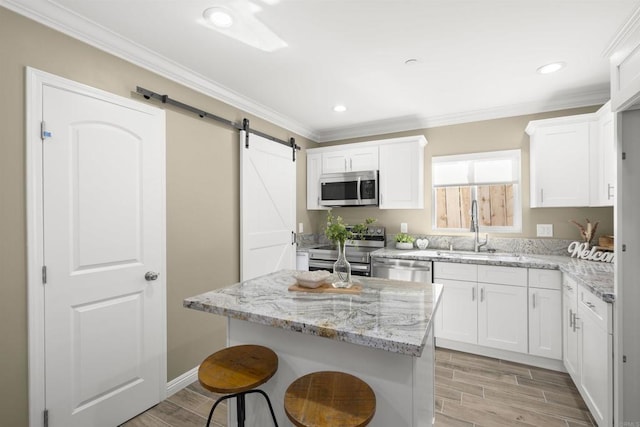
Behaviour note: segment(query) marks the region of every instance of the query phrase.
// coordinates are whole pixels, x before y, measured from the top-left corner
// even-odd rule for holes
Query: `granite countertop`
[[[287,289],[296,282],[294,269],[280,271],[185,299],[183,305],[188,308],[284,329],[418,357],[422,354],[435,307],[441,294],[442,285],[431,285],[374,278],[358,277],[353,280],[362,284],[364,290],[359,294],[344,294],[292,292]]]
[[[371,253],[372,257],[439,261],[472,264],[478,264],[519,267],[525,268],[558,269],[580,283],[595,295],[607,302],[615,301],[614,282],[614,264],[580,260],[566,256],[529,254],[522,255],[507,253],[497,253],[452,251],[432,249],[420,250],[401,250],[393,248],[384,248]]]

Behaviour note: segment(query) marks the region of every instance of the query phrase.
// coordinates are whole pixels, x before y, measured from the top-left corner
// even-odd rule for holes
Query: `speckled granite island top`
[[[584,286],[591,292],[606,302],[611,302],[615,301],[614,282],[614,264],[580,260],[566,256],[529,254],[494,253],[492,254],[484,252],[479,253],[431,249],[423,250],[401,250],[390,248],[384,248],[371,253],[372,257],[438,261],[473,264],[480,264],[528,268],[551,269],[557,269],[567,274]]]
[[[319,294],[288,291],[289,287],[296,283],[294,270],[284,270],[185,299],[183,305],[188,308],[284,329],[413,356],[421,356],[433,314],[441,293],[442,285],[431,285],[374,278],[358,277],[353,280],[363,285],[361,294]]]

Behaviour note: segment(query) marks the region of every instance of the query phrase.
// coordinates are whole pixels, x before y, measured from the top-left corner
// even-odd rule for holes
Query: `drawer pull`
[[[569,325],[572,330],[574,325],[574,321],[573,317],[574,315],[572,310],[570,307],[569,312]]]
[[[472,301],[475,301],[476,295],[476,290],[474,286],[472,289]]]
[[[532,295],[532,301],[533,309],[537,308],[536,307],[536,295],[534,292]]]

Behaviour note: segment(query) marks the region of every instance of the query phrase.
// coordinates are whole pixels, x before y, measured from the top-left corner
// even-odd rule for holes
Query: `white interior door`
[[[241,168],[240,172],[241,206],[241,280],[246,280],[282,269],[295,269],[295,247],[296,181],[296,163],[292,160],[292,148],[249,133],[249,148],[245,147],[245,134],[243,130],[240,134],[241,144]]]
[[[50,135],[41,142],[42,156],[43,262],[46,267],[46,282],[44,286],[44,336],[45,402],[50,426],[113,426],[123,422],[162,400],[166,389],[166,351],[165,286],[164,111],[60,79],[41,85],[42,118]],[[159,273],[157,279],[145,278],[147,272]]]

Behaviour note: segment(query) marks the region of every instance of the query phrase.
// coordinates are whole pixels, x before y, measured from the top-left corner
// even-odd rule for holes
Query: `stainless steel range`
[[[380,226],[370,226],[364,234],[353,240],[346,242],[346,256],[351,265],[351,271],[352,275],[366,276],[371,277],[371,262],[370,253],[385,246],[385,228]],[[328,245],[316,248],[309,249],[309,271],[322,270],[332,271],[334,262],[336,261],[338,254],[338,248],[334,245]]]

